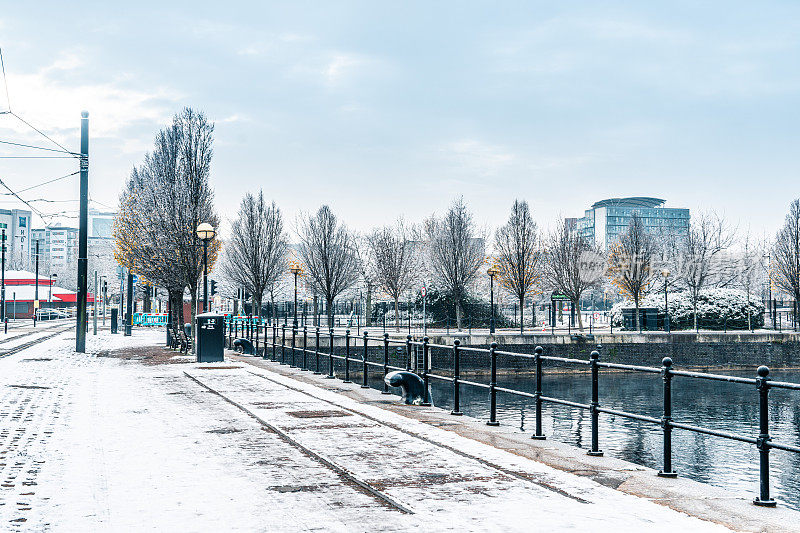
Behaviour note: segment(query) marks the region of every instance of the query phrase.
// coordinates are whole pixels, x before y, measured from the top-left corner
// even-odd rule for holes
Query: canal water
[[[682,430],[673,429],[673,467],[681,476],[725,488],[751,499],[758,494],[759,456],[754,445]],[[673,378],[673,419],[677,421],[754,437],[758,435],[758,393],[755,386],[677,377]],[[608,455],[656,469],[662,468],[662,432],[660,426],[600,413],[600,448]],[[605,407],[660,418],[662,414],[662,380],[659,374],[606,373],[600,372],[600,404]],[[589,411],[550,403],[543,403],[543,432],[547,437],[588,450],[591,436]],[[800,447],[800,392],[774,389],[770,393],[770,432],[774,441]],[[800,454],[772,449],[770,455],[772,496],[781,504],[800,510]],[[583,403],[590,403],[590,374],[552,374],[543,376],[543,395]],[[498,392],[498,419],[501,424],[517,428],[522,432],[533,434],[535,417],[532,400]],[[466,415],[482,419],[489,418],[488,393],[485,389],[461,385],[461,410]],[[452,383],[432,381],[432,394],[434,405],[448,410],[452,409]],[[499,386],[533,393],[533,376],[498,377]],[[770,377],[775,380],[800,382],[800,371],[773,371]],[[376,379],[373,386],[379,387],[383,384]],[[467,378],[476,381],[488,382],[481,378]]]

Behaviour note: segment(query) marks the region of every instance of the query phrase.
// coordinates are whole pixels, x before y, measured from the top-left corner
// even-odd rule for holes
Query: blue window
[[[21,228],[26,227],[27,217],[19,217],[19,227]]]

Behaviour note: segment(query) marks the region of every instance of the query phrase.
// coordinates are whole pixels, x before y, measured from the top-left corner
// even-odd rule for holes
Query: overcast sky
[[[781,223],[791,199],[800,196],[800,2],[379,2],[148,2],[78,2],[6,2],[0,14],[0,37],[12,110],[76,151],[81,109],[90,111],[91,198],[114,206],[125,176],[151,146],[156,130],[184,105],[204,110],[217,125],[212,180],[220,214],[231,219],[244,192],[262,189],[280,205],[289,220],[326,202],[353,228],[366,229],[403,215],[410,222],[444,210],[454,197],[463,194],[479,222],[493,228],[503,222],[515,197],[529,200],[541,225],[549,225],[558,215],[577,216],[594,201],[613,196],[656,196],[675,207],[713,208],[757,232],[773,233]],[[0,160],[0,178],[16,190],[77,170],[73,160]],[[21,194],[44,212],[77,211],[77,177]],[[0,140],[46,143],[9,115],[0,115]],[[0,87],[0,108],[8,107]],[[2,154],[19,153],[0,146]],[[12,206],[7,195],[0,205]]]

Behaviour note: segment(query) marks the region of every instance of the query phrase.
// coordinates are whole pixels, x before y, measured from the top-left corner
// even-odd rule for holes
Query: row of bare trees
[[[737,230],[715,213],[696,213],[685,232],[647,226],[645,220],[634,212],[629,225],[608,251],[581,236],[574,226],[562,219],[551,232],[540,233],[527,201],[515,200],[508,219],[492,236],[477,225],[463,198],[456,199],[442,216],[433,215],[417,226],[401,220],[359,236],[349,230],[327,205],[312,214],[301,216],[296,228],[297,248],[292,252],[279,208],[259,195],[245,195],[226,246],[224,272],[236,285],[245,287],[253,296],[254,309],[260,309],[265,290],[273,294],[285,275],[291,254],[295,256],[314,295],[326,301],[331,325],[333,301],[355,286],[366,289],[368,310],[375,293],[392,299],[396,318],[401,295],[424,284],[443,290],[453,297],[457,327],[462,328],[464,297],[475,288],[484,267],[494,266],[500,286],[516,299],[522,309],[530,298],[547,291],[562,293],[577,310],[585,292],[611,284],[638,309],[642,299],[656,287],[668,282],[676,289],[686,291],[696,310],[701,292],[710,287],[741,287],[750,296],[761,283],[764,257],[770,246],[748,234],[737,240]],[[797,295],[800,248],[800,204],[794,201],[785,226],[774,243],[775,284],[789,294]],[[577,314],[579,328],[583,328],[581,313]],[[487,240],[493,250],[487,258]]]

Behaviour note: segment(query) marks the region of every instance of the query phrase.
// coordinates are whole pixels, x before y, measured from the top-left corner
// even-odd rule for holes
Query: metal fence
[[[661,368],[599,361],[599,351],[593,351],[588,360],[543,355],[543,347],[536,347],[533,354],[500,351],[496,342],[487,348],[461,346],[456,338],[452,346],[430,343],[428,336],[416,341],[410,334],[404,339],[391,338],[387,332],[380,337],[370,337],[367,331],[359,335],[307,326],[265,325],[255,320],[240,322],[227,320],[225,333],[229,349],[234,347],[233,341],[241,336],[254,343],[255,355],[317,374],[327,373],[328,378],[335,378],[336,361],[343,366],[343,382],[351,382],[351,370],[361,371],[361,388],[368,388],[370,373],[383,377],[392,370],[412,370],[412,365],[424,381],[426,393],[424,405],[430,405],[429,388],[432,379],[452,383],[453,415],[460,415],[460,390],[462,386],[485,389],[489,398],[489,426],[497,426],[497,394],[507,394],[530,399],[535,407],[535,429],[532,439],[546,439],[542,429],[542,404],[546,403],[587,410],[591,420],[591,444],[587,455],[602,456],[599,440],[599,414],[612,415],[662,427],[663,441],[663,466],[657,476],[669,478],[678,476],[672,467],[672,430],[678,429],[755,445],[759,452],[759,496],[752,502],[757,505],[771,507],[777,504],[770,496],[770,481],[769,454],[772,449],[800,454],[800,447],[772,441],[769,431],[769,390],[774,389],[800,390],[800,384],[770,380],[768,366],[759,366],[753,378],[680,370],[673,368],[672,358],[664,357]],[[675,378],[719,381],[732,384],[754,386],[759,409],[757,436],[737,434],[673,420],[672,406],[672,382]],[[663,409],[661,418],[604,407],[599,402],[601,369],[661,375],[663,382]],[[587,368],[591,375],[591,403],[574,402],[569,399],[546,396],[542,387],[543,365],[544,361],[574,367]],[[497,360],[498,356],[533,359],[535,388],[533,393],[497,386]],[[490,377],[489,384],[463,379],[460,374],[462,354],[469,352],[485,355]],[[452,351],[453,375],[431,373],[431,353],[434,349]],[[391,346],[404,348],[404,367],[389,365]],[[381,347],[382,360],[370,360],[370,348]],[[343,339],[343,345],[337,354],[335,339]],[[309,348],[309,337],[313,338],[313,348]],[[384,381],[383,392],[388,393],[388,386]]]

